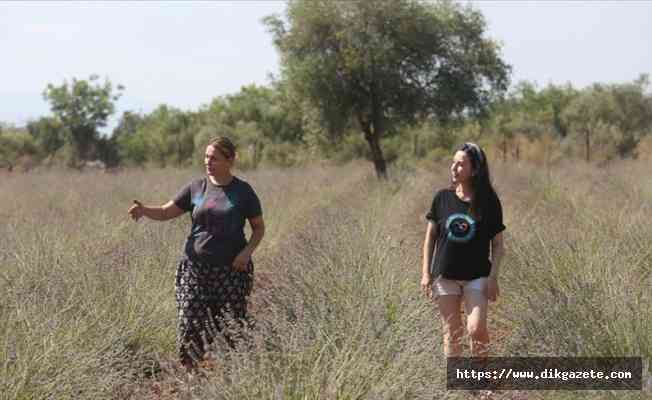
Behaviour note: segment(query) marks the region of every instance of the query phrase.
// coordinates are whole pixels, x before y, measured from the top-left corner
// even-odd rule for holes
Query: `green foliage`
[[[646,74],[633,82],[621,84],[595,84],[579,91],[569,84],[560,86],[550,84],[542,89],[532,82],[519,82],[501,99],[493,103],[488,118],[478,119],[468,118],[452,130],[458,141],[475,140],[482,142],[500,159],[507,161],[510,157],[517,160],[524,159],[537,162],[548,162],[562,157],[581,157],[588,161],[604,161],[619,157],[637,156],[635,150],[642,138],[652,130],[652,99],[647,92],[648,80]]]
[[[161,105],[149,114],[143,116],[129,112],[124,113],[118,125],[114,131],[113,135],[119,148],[120,157],[126,162],[135,164],[152,163],[158,166],[174,165],[178,166],[191,164],[194,153],[194,136],[196,129],[193,114],[165,105]]]
[[[286,18],[268,17],[265,21],[282,56],[282,76],[268,86],[248,85],[233,94],[217,97],[197,110],[184,111],[162,104],[149,113],[125,112],[110,137],[102,137],[97,130],[105,125],[123,88],[92,76],[87,80],[64,81],[61,86],[48,85],[44,95],[55,115],[30,121],[24,130],[0,122],[0,162],[5,165],[64,164],[78,168],[87,160],[99,158],[107,165],[201,166],[206,143],[215,135],[230,136],[238,146],[238,166],[245,169],[271,165],[286,166],[301,164],[310,159],[330,159],[341,162],[359,159],[373,160],[378,176],[384,176],[387,161],[415,165],[448,158],[453,147],[469,139],[481,143],[493,159],[527,160],[547,164],[572,156],[599,162],[619,158],[644,156],[649,152],[652,123],[652,98],[647,74],[632,82],[617,84],[595,84],[580,91],[569,84],[538,87],[535,82],[520,81],[505,94],[509,69],[500,58],[498,45],[483,37],[486,27],[480,12],[448,1],[425,2],[414,0],[358,2],[291,0],[288,5]]]
[[[63,125],[58,119],[50,117],[42,117],[37,120],[28,122],[26,129],[35,140],[41,152],[42,152],[46,155],[51,155],[61,148],[65,142],[67,134]]]
[[[569,84],[562,86],[557,86],[550,84],[539,93],[545,100],[549,108],[549,119],[543,121],[545,122],[551,123],[554,128],[554,132],[563,138],[567,136],[570,127],[562,120],[562,113],[568,106],[573,99],[576,98],[579,93]]]
[[[238,160],[238,166],[246,168],[256,168],[260,162],[263,156],[263,151],[268,152],[268,146],[274,143],[261,132],[258,123],[252,120],[238,120],[232,129],[231,127],[232,135],[235,139],[238,150],[237,154]],[[283,145],[292,146],[289,142],[278,141],[278,145]],[[287,160],[283,160],[283,165],[286,165]]]
[[[24,130],[14,129],[4,129],[0,134],[0,168],[4,168],[13,169],[13,167],[20,163],[21,159],[30,164],[33,162],[32,158],[36,156],[38,151],[37,143],[31,135]],[[27,168],[30,166],[24,166]]]
[[[106,167],[117,167],[120,161],[120,156],[117,139],[113,137],[100,137],[96,143],[96,154],[99,160],[103,161]]]
[[[591,160],[591,140],[598,130],[608,125],[614,120],[616,104],[608,89],[598,84],[596,84],[589,88],[583,91],[577,98],[572,101],[562,115],[563,120],[574,130],[577,135],[584,143],[585,157],[587,162]]]
[[[287,21],[275,16],[267,17],[266,23],[282,56],[283,76],[291,90],[317,110],[324,134],[332,136],[343,135],[354,121],[368,143],[378,176],[385,176],[385,161],[379,141],[399,125],[413,123],[426,116],[444,120],[470,113],[477,114],[484,110],[495,93],[506,89],[509,68],[499,57],[497,43],[484,38],[485,22],[478,11],[449,2],[426,3],[414,0],[385,0],[370,2],[358,2],[296,0],[288,2]]]
[[[621,134],[616,143],[617,152],[622,157],[630,155],[642,137],[652,131],[652,98],[647,94],[650,84],[649,79],[649,75],[643,74],[635,82],[618,85],[612,85],[610,89],[615,105],[615,111],[611,114],[613,119],[611,123],[620,129]]]
[[[76,162],[90,159],[93,155],[93,147],[97,142],[99,138],[98,128],[106,126],[108,117],[114,112],[114,103],[120,96],[120,92],[124,88],[119,84],[115,92],[112,84],[107,78],[103,84],[98,83],[99,77],[96,75],[91,75],[88,80],[78,80],[73,77],[71,82],[65,81],[60,87],[49,83],[43,94],[44,99],[49,102],[53,113],[65,128],[68,142],[72,145]]]
[[[269,162],[278,162],[282,165],[286,165],[290,160],[295,159],[294,155],[303,141],[303,132],[301,115],[290,99],[284,85],[278,82],[268,87],[252,85],[242,87],[238,93],[214,99],[208,107],[198,113],[197,117],[202,131],[201,140],[194,140],[198,152],[203,152],[206,144],[211,137],[222,135],[230,136],[239,148],[238,157],[239,167],[254,168],[264,159]],[[281,157],[278,149],[283,149],[289,153]]]
[[[293,153],[297,152],[302,140],[303,133],[300,114],[287,97],[282,85],[276,84],[269,87],[252,85],[243,87],[239,93],[216,98],[208,105],[202,107],[197,112],[183,111],[162,104],[149,114],[141,115],[129,112],[125,112],[113,133],[123,162],[138,165],[149,163],[160,166],[202,164],[205,147],[210,139],[217,136],[229,136],[239,148],[239,166],[245,168],[255,168],[263,159],[266,145],[275,145]],[[288,159],[296,159],[295,155],[289,154],[283,157],[275,156],[270,158],[286,164]]]
[[[144,122],[143,116],[126,110],[123,114],[112,134],[112,139],[114,139],[118,148],[118,157],[120,161],[129,164],[142,165],[147,159],[147,149],[143,135],[138,135],[139,130]]]
[[[180,110],[165,105],[161,105],[147,116],[143,130],[149,132],[148,138],[150,160],[161,166],[172,164],[177,166],[186,164],[190,161],[194,150],[193,139],[193,131],[191,128],[191,115]]]
[[[540,90],[534,82],[522,81],[514,86],[505,97],[493,103],[491,115],[483,122],[485,129],[492,134],[502,156],[502,160],[506,161],[511,149],[518,159],[519,157],[519,137],[528,140],[538,140],[548,134],[553,134],[563,139],[568,133],[568,124],[561,119],[561,113],[578,94],[576,90],[569,85],[563,86],[556,86],[551,84]]]
[[[331,148],[332,153],[329,157],[340,163],[348,162],[357,159],[371,160],[371,156],[368,145],[360,135],[346,135]]]
[[[249,136],[257,136],[262,140],[277,142],[297,142],[301,140],[302,134],[300,117],[288,98],[283,85],[277,83],[276,87],[266,87],[253,85],[241,87],[240,92],[225,97],[226,106],[224,114],[224,121],[227,125],[235,127],[241,121],[254,123],[261,134]],[[246,142],[251,143],[254,138],[249,138]]]

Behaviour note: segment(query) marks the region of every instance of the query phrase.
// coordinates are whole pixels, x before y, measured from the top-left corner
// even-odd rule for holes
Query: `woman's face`
[[[206,173],[211,176],[222,176],[230,173],[231,168],[233,165],[233,159],[226,158],[218,149],[211,145],[206,148],[205,158],[204,160],[206,169]]]
[[[469,157],[466,152],[460,150],[455,153],[452,164],[450,169],[451,173],[452,182],[455,184],[462,183],[467,183],[471,181],[473,173],[471,162]]]

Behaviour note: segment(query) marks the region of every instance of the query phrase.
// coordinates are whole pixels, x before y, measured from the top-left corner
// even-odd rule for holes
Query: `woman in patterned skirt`
[[[218,137],[210,141],[206,148],[205,159],[206,176],[192,181],[183,187],[172,200],[161,206],[145,206],[136,200],[128,212],[135,221],[144,216],[156,220],[163,221],[175,218],[190,211],[192,226],[184,247],[184,253],[176,272],[176,297],[178,313],[177,347],[180,360],[187,370],[193,369],[206,352],[205,345],[211,343],[216,332],[222,332],[228,344],[233,345],[232,339],[224,331],[227,315],[242,323],[246,317],[246,299],[252,287],[253,267],[251,256],[263,237],[265,228],[259,199],[250,185],[232,174],[235,157],[235,146],[227,137]],[[248,242],[245,237],[244,231],[245,221],[249,221],[253,232]]]

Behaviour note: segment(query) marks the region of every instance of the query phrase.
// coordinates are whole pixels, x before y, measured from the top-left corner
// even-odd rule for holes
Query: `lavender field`
[[[1,399],[400,399],[469,398],[469,392],[446,391],[440,327],[436,309],[419,292],[421,244],[425,230],[425,215],[435,189],[447,184],[448,164],[390,170],[390,181],[379,183],[366,163],[353,163],[341,166],[318,164],[301,168],[246,171],[238,174],[251,183],[261,198],[268,232],[255,255],[256,281],[250,307],[257,324],[248,344],[235,351],[216,350],[214,359],[204,363],[203,377],[188,378],[174,363],[175,330],[174,271],[190,221],[186,215],[172,222],[130,221],[126,212],[133,198],[148,204],[163,204],[198,171],[188,170],[127,170],[114,175],[97,172],[75,173],[46,170],[0,175],[0,392]],[[652,182],[645,162],[620,162],[601,168],[585,165],[561,165],[548,169],[526,164],[494,164],[492,174],[503,204],[506,227],[506,256],[501,271],[501,298],[489,308],[493,356],[642,356],[645,363],[652,359]],[[647,399],[651,392],[502,392],[493,393],[494,399]]]

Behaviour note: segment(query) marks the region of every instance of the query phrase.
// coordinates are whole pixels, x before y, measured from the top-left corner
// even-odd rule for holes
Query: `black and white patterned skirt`
[[[234,271],[232,266],[219,266],[195,262],[184,258],[179,262],[176,273],[176,299],[178,315],[177,328],[177,349],[179,358],[183,362],[193,362],[200,361],[205,353],[207,345],[211,344],[218,333],[226,339],[227,344],[233,346],[233,339],[225,327],[226,321],[235,321],[241,325],[245,322],[247,314],[247,298],[251,291],[253,283],[253,263],[250,262],[246,272]]]

